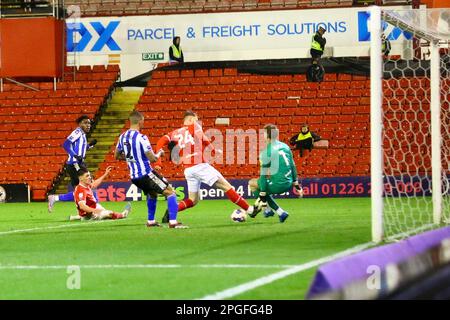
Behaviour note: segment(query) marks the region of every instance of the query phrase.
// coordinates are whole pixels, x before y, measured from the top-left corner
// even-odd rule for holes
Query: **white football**
[[[247,215],[245,211],[241,209],[237,209],[233,211],[231,215],[231,220],[235,222],[245,222],[247,219]]]

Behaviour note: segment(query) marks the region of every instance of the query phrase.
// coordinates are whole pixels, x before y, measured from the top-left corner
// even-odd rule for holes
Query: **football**
[[[245,211],[241,209],[237,209],[233,211],[231,215],[231,220],[235,222],[245,222],[247,218],[247,215]]]

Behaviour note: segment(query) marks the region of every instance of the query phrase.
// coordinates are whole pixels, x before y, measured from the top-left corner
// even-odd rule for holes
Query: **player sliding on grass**
[[[255,203],[255,211],[248,215],[253,218],[264,208],[264,216],[267,218],[275,215],[274,211],[278,214],[280,222],[284,222],[289,216],[274,200],[272,195],[285,193],[294,187],[294,193],[300,197],[304,196],[301,185],[297,182],[297,172],[292,153],[288,145],[278,140],[279,132],[275,125],[268,124],[264,128],[264,138],[268,146],[259,154],[261,169],[259,179],[251,179],[249,182],[250,190],[260,196]]]
[[[178,211],[182,211],[188,208],[195,206],[199,200],[199,190],[202,183],[204,183],[211,187],[213,186],[224,191],[227,197],[234,203],[249,213],[253,212],[254,208],[247,203],[247,201],[234,190],[229,182],[223,177],[221,173],[208,163],[205,159],[204,154],[204,150],[209,147],[212,152],[216,151],[210,141],[204,133],[199,123],[196,113],[187,110],[184,115],[183,126],[162,137],[157,143],[156,151],[161,150],[164,146],[168,145],[170,152],[172,162],[183,165],[185,169],[184,172],[188,187],[188,198],[180,202],[178,206]],[[160,170],[162,165],[160,159],[155,164],[155,169]],[[167,212],[163,219],[163,223],[167,221]]]
[[[115,152],[115,158],[119,160],[126,160],[130,173],[131,181],[147,195],[148,220],[147,227],[162,227],[155,219],[155,215],[157,202],[157,195],[162,194],[166,197],[168,206],[169,224],[169,228],[189,228],[177,221],[178,206],[175,192],[167,180],[151,168],[150,162],[156,162],[164,153],[163,149],[155,154],[152,149],[150,142],[147,136],[139,132],[144,126],[144,116],[137,111],[133,111],[130,115],[130,129],[120,135]]]
[[[116,219],[122,219],[127,217],[131,210],[131,206],[129,202],[121,213],[114,212],[110,210],[107,210],[100,205],[95,198],[92,190],[98,187],[101,183],[109,174],[113,167],[108,167],[104,175],[94,181],[90,173],[85,167],[78,170],[79,183],[75,188],[73,193],[78,210],[78,216],[71,216],[69,220],[93,220]]]

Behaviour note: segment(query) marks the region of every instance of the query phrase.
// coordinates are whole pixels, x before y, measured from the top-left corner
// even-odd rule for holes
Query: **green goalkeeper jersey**
[[[277,140],[269,143],[265,149],[260,154],[260,160],[261,170],[260,172],[262,185],[260,185],[261,191],[267,191],[268,185],[276,186],[284,189],[291,187],[293,182],[297,180],[297,170],[293,159],[293,155],[288,145]]]

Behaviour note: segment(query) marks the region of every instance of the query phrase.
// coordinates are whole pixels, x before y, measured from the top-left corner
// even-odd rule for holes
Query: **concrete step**
[[[102,129],[98,131],[100,135],[101,134],[108,134],[110,135],[114,133],[118,132],[120,133],[122,128],[124,127],[122,126],[123,127],[119,129],[120,128],[99,128]],[[97,132],[96,130],[95,132]]]
[[[98,142],[96,146],[94,147],[98,147],[98,146],[103,144],[106,142],[110,142],[108,143],[114,142],[118,135],[118,133],[116,137],[115,133],[116,132],[112,133],[99,134],[91,136],[91,140],[92,139],[94,138],[98,140]]]
[[[143,92],[144,91],[116,91],[113,96],[111,100],[111,104],[120,103],[124,104],[131,103],[135,101],[138,101]]]
[[[103,117],[115,117],[121,119],[127,119],[129,115],[133,109],[130,109],[132,110],[123,112],[125,111],[108,112],[104,112],[102,116]]]
[[[117,129],[119,130],[123,128],[123,124],[118,124],[100,123],[96,125],[96,130],[101,129]]]
[[[89,165],[93,164],[95,164],[93,165],[98,164],[102,162],[103,160],[104,154],[100,155],[96,157],[95,156],[93,157],[88,158],[90,159],[85,160],[86,164],[91,164]],[[88,165],[88,169],[89,168],[91,167]]]
[[[86,156],[97,155],[102,155],[109,151],[110,150],[112,145],[115,145],[115,141],[113,141],[107,145],[95,147],[96,151],[95,153],[90,153]]]
[[[113,137],[109,136],[111,137],[101,140],[98,141],[95,147],[96,150],[102,149],[102,147],[106,147],[111,146],[111,143],[114,143],[115,139],[115,137]]]
[[[96,161],[103,161],[105,154],[108,153],[109,150],[106,150],[104,153],[100,154],[92,155],[88,155],[85,160],[85,162]]]
[[[116,130],[118,129],[114,129],[114,132],[113,130],[107,131],[95,132],[91,137],[101,137],[107,139],[111,137],[112,137],[112,133],[119,132],[121,132]]]
[[[102,118],[107,120],[110,121],[115,121],[118,123],[126,124],[125,123],[125,122],[128,118],[131,112],[132,111],[124,113],[116,114],[111,113],[103,115]]]

